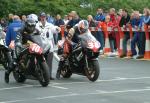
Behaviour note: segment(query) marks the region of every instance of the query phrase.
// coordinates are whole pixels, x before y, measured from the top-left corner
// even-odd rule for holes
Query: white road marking
[[[115,91],[107,91],[95,90],[100,94],[109,94],[120,93],[124,93],[133,92],[137,92],[150,91],[150,87],[149,89],[139,89],[131,90],[127,90]]]
[[[25,100],[15,100],[11,101],[6,101],[0,102],[1,103],[14,103],[19,102],[23,102]]]
[[[102,80],[98,80],[95,82],[107,82],[118,81],[131,80],[135,80],[146,79],[150,79],[150,77],[143,77],[129,78],[125,78],[117,77],[114,79]],[[68,88],[57,86],[59,85],[63,85],[76,84],[90,83],[92,82],[70,82],[64,83],[56,82],[52,82],[48,85],[51,86],[52,86],[56,88],[63,89],[68,89]],[[0,88],[0,91],[7,90],[18,89],[22,88],[26,88],[36,86],[41,86],[39,85],[28,85],[28,84],[24,86],[11,87],[9,88]]]
[[[0,88],[0,91],[7,90],[18,89],[30,87],[33,87],[33,85],[26,85],[24,86],[20,86],[14,87],[4,88]]]
[[[29,99],[16,100],[12,101],[14,100],[8,101],[4,101],[0,102],[1,103],[13,103],[20,102],[29,101],[27,102],[31,101],[35,100],[33,101],[40,100],[48,99],[55,98],[67,97],[76,96],[84,96],[91,95],[95,95],[100,94],[98,95],[103,94],[109,94],[124,93],[137,92],[150,91],[150,89],[134,89],[136,90],[132,89],[134,90],[127,90],[113,91],[106,91],[96,90],[96,92],[90,93],[82,93],[84,94],[74,93],[62,95],[55,95],[42,97],[38,97]]]
[[[117,77],[114,79],[102,80],[98,79],[98,80],[94,82],[106,82],[117,81],[130,80],[135,80],[146,79],[150,79],[150,77],[143,77],[129,78],[125,78]],[[52,82],[54,86],[56,83],[56,85],[60,85],[71,84],[77,84],[88,83],[92,83],[90,82],[72,82],[64,83],[56,82]]]
[[[42,97],[35,98],[35,100],[47,99],[54,98],[65,97],[76,96],[80,94],[74,93],[71,94],[59,95],[52,96]]]
[[[69,89],[64,87],[59,86],[50,86],[52,87],[60,89]]]
[[[116,77],[115,79],[105,80],[98,80],[95,82],[103,82],[107,81],[105,82],[110,81],[114,81],[127,80],[132,80],[145,79],[150,79],[150,77],[142,77],[130,78],[126,78]]]

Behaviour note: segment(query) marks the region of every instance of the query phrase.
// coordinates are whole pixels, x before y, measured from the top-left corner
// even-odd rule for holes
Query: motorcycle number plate
[[[98,49],[100,47],[100,43],[95,41],[88,41],[88,48],[92,49],[96,48],[94,49]]]
[[[34,53],[41,54],[42,52],[42,48],[38,45],[33,43],[33,44],[30,45],[29,50],[30,53]]]

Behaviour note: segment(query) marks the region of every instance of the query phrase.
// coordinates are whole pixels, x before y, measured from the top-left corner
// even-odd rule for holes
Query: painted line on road
[[[39,100],[46,99],[54,98],[65,97],[76,96],[80,94],[76,93],[70,93],[72,94],[59,95],[52,96],[42,97],[35,98],[35,100]]]
[[[10,101],[6,101],[0,102],[1,103],[14,103],[19,102],[23,102],[25,100],[14,100]]]
[[[110,81],[115,81],[128,80],[133,80],[146,79],[150,79],[150,77],[141,77],[129,78],[116,77],[115,79],[105,80],[98,80],[95,82],[103,82],[107,81],[105,82]]]
[[[146,91],[150,91],[150,88],[145,88],[147,89],[138,89],[132,90],[128,90],[114,91],[107,91],[95,90],[100,94],[109,94],[122,93],[135,92],[141,92]]]
[[[7,90],[18,89],[30,87],[33,87],[33,85],[24,85],[26,86],[22,86],[12,87],[4,88],[0,88],[0,91]]]
[[[142,77],[130,78],[126,78],[116,77],[115,79],[101,80],[100,79],[94,82],[107,82],[118,81],[131,80],[135,80],[146,79],[150,79],[150,77]],[[88,83],[92,83],[90,82],[72,82],[64,83],[56,82],[52,82],[52,85],[59,85],[72,84],[77,84]]]
[[[58,98],[76,96],[80,96],[95,95],[109,94],[124,93],[139,92],[150,91],[150,87],[149,89],[139,89],[127,90],[113,91],[106,91],[96,90],[96,92],[90,93],[85,93],[81,94],[77,93],[73,93],[62,95],[55,95],[42,97],[38,97],[29,99],[22,99],[18,100],[4,101],[0,102],[1,103],[12,103],[21,102],[34,101],[47,99]]]
[[[59,86],[49,86],[52,87],[60,89],[70,89],[68,88],[67,88]]]
[[[131,80],[135,80],[146,79],[150,79],[150,77],[144,77],[130,78],[126,78],[116,77],[115,79],[103,80],[97,80],[96,83],[101,82],[107,82],[118,81]],[[70,89],[65,87],[59,86],[57,85],[66,85],[77,84],[90,83],[92,82],[75,82],[63,83],[55,82],[51,82],[51,84],[49,84],[49,86],[60,89],[65,89],[63,90],[68,89]],[[0,91],[8,90],[17,89],[25,88],[37,86],[41,86],[39,85],[24,85],[26,86],[21,86],[6,88],[0,88]]]

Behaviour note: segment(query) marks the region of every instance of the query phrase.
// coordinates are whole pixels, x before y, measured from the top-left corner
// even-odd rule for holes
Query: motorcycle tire
[[[97,80],[99,76],[100,72],[100,68],[98,60],[90,60],[88,63],[88,67],[90,68],[86,68],[85,71],[86,75],[89,80],[93,82]]]
[[[2,52],[4,51],[0,51],[0,57],[1,57],[0,61],[4,68],[5,69],[7,70],[8,68],[8,60],[6,59],[6,55]]]
[[[66,66],[62,69],[61,67],[60,71],[61,69],[61,74],[63,78],[70,78],[72,74],[72,73],[68,66]],[[60,67],[59,66],[59,68],[60,68]]]
[[[23,74],[19,73],[19,71],[18,70],[14,70],[13,73],[14,78],[16,81],[16,82],[20,83],[24,83],[26,80],[25,76]],[[17,67],[16,66],[16,68],[17,68]]]
[[[50,81],[50,74],[48,66],[46,62],[39,63],[40,65],[40,70],[39,68],[40,72],[39,70],[38,75],[39,77],[38,78],[40,83],[43,87],[47,87]]]

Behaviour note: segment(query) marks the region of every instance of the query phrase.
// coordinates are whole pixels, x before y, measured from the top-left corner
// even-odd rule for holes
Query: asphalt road
[[[99,60],[101,72],[99,79],[95,82],[90,82],[86,77],[78,75],[73,75],[71,78],[67,79],[56,80],[51,81],[48,87],[41,87],[38,81],[32,80],[28,80],[23,84],[16,83],[12,75],[11,76],[9,85],[4,82],[4,72],[2,69],[0,72],[0,103],[150,103],[150,61],[140,61],[128,59],[118,59],[110,58],[106,59],[102,58]],[[57,62],[54,61],[53,77],[55,74],[57,66]]]

